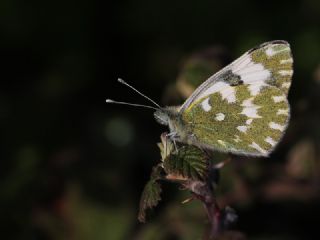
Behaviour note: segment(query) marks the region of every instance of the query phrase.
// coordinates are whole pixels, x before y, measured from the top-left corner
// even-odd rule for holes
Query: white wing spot
[[[248,127],[246,126],[238,126],[237,129],[242,132],[246,132]]]
[[[248,116],[246,117],[253,118],[260,118],[262,117],[257,114],[257,109],[261,108],[260,107],[260,106],[253,104],[253,99],[255,98],[251,98],[244,100],[242,104],[240,105],[244,107],[241,113],[239,113]]]
[[[286,97],[284,96],[274,96],[272,97],[275,103],[281,102],[286,100]]]
[[[291,76],[293,74],[293,70],[281,70],[277,72],[279,73],[279,74],[283,76]]]
[[[270,128],[275,129],[281,131],[281,132],[285,130],[286,126],[284,126],[274,122],[270,122],[269,125]]]
[[[235,138],[233,140],[237,143],[242,141],[238,135],[235,135]]]
[[[250,57],[250,62],[245,66],[242,68],[237,70],[236,73],[241,76],[243,76],[247,75],[260,73],[267,69],[260,63],[254,63]]]
[[[249,88],[248,86],[250,92],[252,96],[255,96],[259,94],[261,90],[261,89],[264,85],[265,86],[269,85],[264,82],[257,82],[257,83],[250,85],[249,84]]]
[[[218,143],[223,146],[226,147],[226,142],[225,142],[222,140],[217,140]]]
[[[228,87],[219,91],[222,96],[222,98],[227,100],[229,102],[227,103],[232,103],[236,102],[235,88],[230,86],[227,83]]]
[[[201,93],[197,98],[198,99],[199,99],[208,95],[218,92],[222,95],[222,98],[227,100],[229,102],[227,103],[232,103],[236,101],[235,88],[230,86],[228,83],[222,82],[217,82]]]
[[[274,48],[270,47],[266,50],[266,52],[267,56],[271,57],[272,56],[277,53],[272,49]]]
[[[267,155],[267,151],[260,147],[257,143],[253,142],[249,145],[249,146],[255,149],[264,155]]]
[[[252,63],[242,69],[241,69],[236,72],[233,72],[238,75],[239,75],[246,85],[247,84],[251,84],[257,82],[263,81],[263,82],[269,78],[271,74],[270,71],[265,68],[264,67],[262,64],[258,63]]]
[[[293,63],[293,59],[291,58],[287,59],[284,59],[280,60],[280,64],[282,64]]]
[[[244,83],[250,85],[249,88],[251,95],[256,96],[260,91],[262,87],[267,85],[266,80],[270,78],[271,74],[271,72],[267,69],[260,63],[254,63],[251,58],[251,56],[247,53],[241,57],[233,63],[231,67],[231,71],[235,74],[239,75]]]
[[[274,56],[274,55],[285,51],[289,51],[289,48],[287,47],[285,47],[279,50],[274,50],[274,49],[273,47],[269,47],[266,51],[267,56],[270,57]]]
[[[263,82],[269,78],[271,74],[269,70],[265,69],[264,68],[261,64],[254,64],[262,67],[260,68],[256,68],[256,67],[251,70],[252,68],[247,69],[241,70],[241,78],[244,82],[246,84],[254,84],[258,82]],[[246,72],[244,71],[246,70]]]
[[[207,98],[201,102],[202,109],[207,112],[211,110],[212,107],[211,106],[209,103],[209,98]]]
[[[246,120],[246,124],[249,125],[252,123],[253,119],[251,118]]]
[[[269,143],[272,147],[276,145],[276,141],[272,140],[274,139],[268,136],[269,137],[265,138],[265,142]]]
[[[215,119],[218,121],[223,121],[225,119],[225,115],[222,113],[217,113]]]
[[[288,109],[278,109],[277,114],[278,115],[288,115],[289,114]]]

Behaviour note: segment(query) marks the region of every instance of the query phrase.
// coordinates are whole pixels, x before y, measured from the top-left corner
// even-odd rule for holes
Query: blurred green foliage
[[[1,54],[0,115],[2,142],[0,172],[1,239],[200,239],[206,227],[205,214],[200,203],[180,204],[188,195],[168,184],[164,185],[163,200],[148,223],[140,225],[136,219],[140,195],[152,168],[161,158],[156,143],[163,128],[154,121],[151,111],[104,104],[106,98],[138,102],[145,101],[115,81],[120,76],[163,105],[179,104],[193,90],[186,79],[210,75],[207,66],[214,72],[253,46],[274,39],[283,39],[290,42],[294,58],[294,76],[289,98],[292,108],[290,126],[281,144],[269,159],[236,159],[221,171],[220,202],[235,208],[240,218],[235,229],[244,233],[250,239],[314,239],[320,214],[319,194],[320,164],[320,93],[320,2],[315,0],[297,1],[197,1],[114,1],[101,3],[97,1],[40,1],[2,0],[0,4],[0,48]],[[204,67],[205,72],[187,72],[194,63]],[[205,52],[210,52],[208,66],[203,61]]]

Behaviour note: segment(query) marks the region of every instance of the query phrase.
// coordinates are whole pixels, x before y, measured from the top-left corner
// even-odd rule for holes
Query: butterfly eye
[[[161,110],[157,110],[154,114],[154,116],[157,122],[163,125],[168,125],[168,115],[164,112]]]

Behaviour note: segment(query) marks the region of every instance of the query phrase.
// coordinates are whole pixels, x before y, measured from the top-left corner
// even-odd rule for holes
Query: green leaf
[[[157,181],[161,178],[161,171],[162,169],[160,165],[156,165],[153,169],[150,179],[145,186],[141,196],[140,203],[140,207],[138,216],[138,220],[141,222],[145,222],[146,220],[146,210],[154,207],[158,204],[161,199],[160,195],[162,191],[161,186]]]
[[[177,153],[169,155],[163,163],[163,167],[168,175],[176,175],[181,176],[188,179],[197,180],[203,180],[207,173],[208,161],[206,153],[200,149],[194,146],[184,146],[179,149]]]
[[[156,181],[160,179],[162,179],[163,166],[162,168],[161,164],[157,164],[159,165],[154,166],[152,170],[151,176],[150,177],[150,181]]]

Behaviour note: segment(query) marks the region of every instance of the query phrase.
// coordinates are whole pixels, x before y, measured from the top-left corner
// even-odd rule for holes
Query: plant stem
[[[209,184],[202,182],[198,181],[194,181],[192,182],[187,183],[189,184],[185,184],[185,187],[190,189],[192,193],[194,199],[198,199],[202,202],[206,212],[210,224],[209,239],[211,239],[219,235],[223,229],[223,225],[221,222],[223,218],[222,217],[222,212],[215,198],[213,191],[208,185]]]

